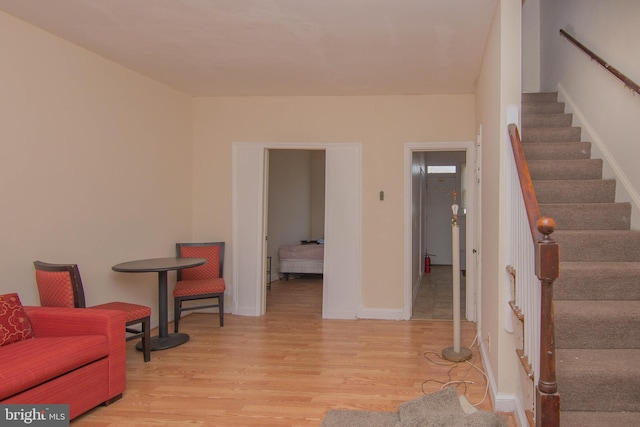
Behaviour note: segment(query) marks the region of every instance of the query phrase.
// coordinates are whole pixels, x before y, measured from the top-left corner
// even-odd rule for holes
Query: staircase
[[[560,244],[560,276],[554,283],[556,364],[562,426],[640,426],[640,231],[630,229],[631,208],[630,203],[615,203],[615,180],[602,179],[602,160],[591,158],[591,143],[581,141],[581,128],[572,127],[572,115],[564,113],[564,103],[557,102],[557,93],[529,93],[522,96],[522,142],[542,215],[551,216],[556,220],[557,230],[552,236]]]

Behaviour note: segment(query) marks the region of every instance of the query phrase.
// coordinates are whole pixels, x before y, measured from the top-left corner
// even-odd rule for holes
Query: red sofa
[[[125,387],[125,316],[123,312],[108,310],[28,306],[24,308],[35,337],[0,346],[0,404],[69,404],[71,419],[101,404],[109,404],[121,397]]]

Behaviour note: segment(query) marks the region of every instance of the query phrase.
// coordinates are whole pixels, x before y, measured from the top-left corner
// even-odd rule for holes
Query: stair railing
[[[624,74],[619,71],[614,67],[609,64],[602,58],[589,49],[583,44],[562,29],[558,32],[573,44],[588,55],[589,57],[597,62],[617,78],[623,82],[625,86],[637,94],[640,94],[640,86]]]
[[[507,223],[510,241],[508,251],[508,265],[507,270],[512,277],[511,306],[523,323],[522,349],[517,349],[518,356],[529,377],[535,381],[535,426],[559,426],[560,398],[557,392],[555,350],[553,284],[559,273],[559,246],[550,236],[555,230],[555,221],[549,217],[542,217],[533,186],[517,126],[511,123],[508,127],[514,162],[507,162],[508,188],[509,193]]]

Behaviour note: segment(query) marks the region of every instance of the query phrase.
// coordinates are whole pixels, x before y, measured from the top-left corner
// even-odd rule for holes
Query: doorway
[[[477,251],[473,250],[476,246],[477,215],[476,186],[476,144],[472,141],[439,143],[405,143],[405,253],[411,254],[405,258],[405,294],[404,315],[407,320],[412,318],[413,307],[425,275],[425,264],[427,255],[431,255],[430,260],[435,267],[450,267],[452,250],[451,229],[453,194],[455,190],[460,230],[460,264],[463,271],[464,285],[461,294],[465,300],[461,305],[466,307],[462,317],[475,321],[476,308],[475,303],[476,290],[478,285],[475,264]],[[427,166],[453,166],[455,171],[444,169],[437,169],[430,174],[427,173]],[[453,305],[450,299],[448,304]]]
[[[268,167],[269,149],[326,150],[325,193],[325,251],[323,283],[322,317],[328,319],[355,319],[360,302],[361,282],[362,166],[362,146],[356,143],[233,143],[232,148],[232,266],[233,273],[232,298],[232,309],[235,314],[253,316],[264,315],[266,308],[266,291],[265,280],[267,260],[267,237],[266,218],[268,187]]]
[[[325,176],[326,154],[325,150],[279,149],[270,149],[268,155],[268,170],[266,219],[267,237],[267,269],[266,274],[267,300],[266,311],[285,306],[282,304],[271,304],[273,299],[294,301],[296,293],[302,292],[308,305],[321,314],[323,273],[322,266],[325,230]],[[291,253],[297,258],[287,260],[283,266],[280,259],[281,250],[284,255]],[[312,292],[305,292],[299,288],[309,288]],[[310,294],[318,301],[310,301]]]

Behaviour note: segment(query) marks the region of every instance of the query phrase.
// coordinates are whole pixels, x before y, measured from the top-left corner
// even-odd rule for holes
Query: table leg
[[[159,338],[168,338],[168,295],[167,279],[168,271],[160,271],[158,274],[158,292],[159,297],[158,301],[159,317]]]
[[[167,271],[160,271],[158,274],[158,292],[159,328],[159,336],[151,337],[151,351],[167,349],[183,344],[189,340],[189,335],[184,333],[168,333],[168,299],[167,276]],[[142,350],[142,343],[141,342],[136,345],[137,350]]]

